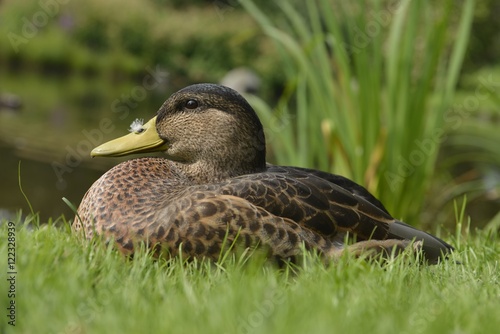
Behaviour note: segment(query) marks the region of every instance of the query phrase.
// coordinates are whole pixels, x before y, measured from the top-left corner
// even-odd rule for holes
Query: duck
[[[255,111],[245,99],[234,90],[218,84],[202,83],[188,86],[174,93],[166,100],[152,119],[145,123],[137,119],[131,126],[130,133],[101,145],[92,150],[91,157],[117,157],[140,153],[159,152],[159,156],[140,157],[122,162],[107,171],[88,189],[79,206],[72,226],[74,233],[83,233],[86,238],[102,237],[115,244],[122,253],[132,255],[142,243],[156,256],[195,258],[217,261],[227,245],[237,244],[245,248],[264,249],[267,256],[282,260],[296,259],[305,249],[317,252],[324,259],[336,259],[346,252],[359,256],[380,256],[405,252],[422,254],[427,263],[437,263],[453,251],[453,247],[439,238],[416,228],[392,217],[381,202],[362,186],[345,177],[318,170],[299,167],[274,165],[266,162],[266,145],[263,127]]]

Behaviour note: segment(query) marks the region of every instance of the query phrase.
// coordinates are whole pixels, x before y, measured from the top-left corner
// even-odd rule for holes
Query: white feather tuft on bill
[[[143,131],[144,130],[143,128],[144,120],[142,119],[135,119],[131,124],[129,130],[130,132],[135,133],[139,133]]]

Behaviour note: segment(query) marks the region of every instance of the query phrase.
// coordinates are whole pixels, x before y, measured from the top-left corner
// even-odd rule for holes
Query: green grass
[[[222,266],[207,262],[183,264],[181,259],[156,261],[141,251],[130,261],[110,247],[84,240],[70,232],[66,223],[59,227],[53,223],[37,226],[36,222],[29,227],[16,218],[17,271],[16,294],[17,316],[15,328],[9,326],[3,315],[0,327],[2,333],[244,333],[406,333],[493,333],[500,327],[500,270],[499,266],[500,244],[497,234],[471,233],[465,228],[463,232],[446,239],[459,248],[450,260],[435,266],[423,266],[411,263],[407,258],[395,259],[384,266],[346,257],[328,266],[306,253],[302,267],[286,266],[280,269],[257,258],[244,259],[231,256]],[[4,221],[0,227],[0,248],[2,273],[0,299],[3,311],[7,302],[5,279],[7,227]],[[457,259],[463,264],[454,264]]]

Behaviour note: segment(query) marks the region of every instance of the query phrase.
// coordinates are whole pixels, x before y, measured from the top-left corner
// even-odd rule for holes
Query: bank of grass
[[[182,263],[181,259],[155,260],[141,251],[131,260],[125,258],[113,249],[97,243],[90,243],[72,234],[67,223],[59,224],[27,225],[19,217],[16,222],[16,328],[9,326],[5,314],[1,321],[2,333],[284,333],[493,333],[500,327],[500,272],[499,268],[500,244],[496,233],[462,231],[452,236],[441,236],[458,248],[450,260],[435,266],[425,266],[409,263],[408,258],[397,259],[383,266],[346,257],[328,267],[312,256],[305,255],[305,264],[300,267],[286,266],[280,269],[257,258],[229,258],[221,265],[210,263]],[[7,227],[4,221],[0,226],[1,240],[0,246],[2,277],[7,272]],[[6,280],[2,278],[0,298],[3,314],[8,303]]]

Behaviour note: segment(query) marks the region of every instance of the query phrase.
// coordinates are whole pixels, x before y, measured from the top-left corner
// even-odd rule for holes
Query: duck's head
[[[198,172],[202,169],[211,174],[220,174],[211,178],[218,178],[229,177],[259,171],[265,169],[265,139],[262,125],[255,112],[244,98],[235,91],[229,88],[214,84],[196,84],[187,87],[171,95],[161,107],[156,116],[143,125],[131,126],[132,133],[106,143],[96,148],[91,152],[91,156],[121,156],[136,153],[161,151],[165,153],[167,158],[187,168],[191,168]]]

